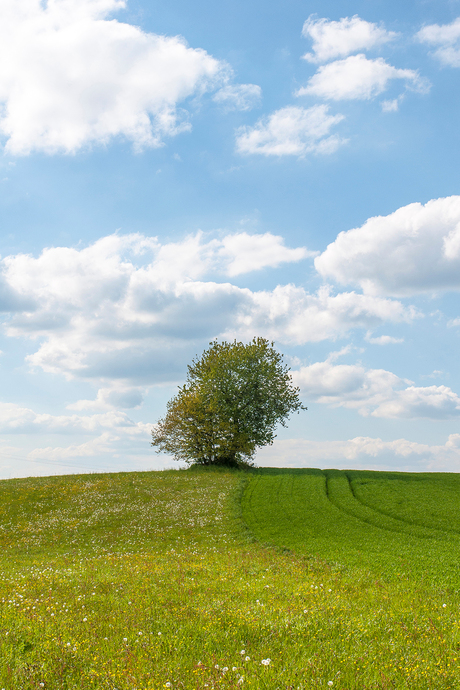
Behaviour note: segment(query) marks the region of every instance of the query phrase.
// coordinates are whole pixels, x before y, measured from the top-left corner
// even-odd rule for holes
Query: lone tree
[[[307,409],[299,400],[299,389],[294,386],[288,368],[283,362],[283,356],[274,349],[274,344],[263,338],[255,338],[248,344],[237,342],[213,342],[199,359],[194,359],[188,367],[187,381],[168,403],[166,416],[159,420],[152,432],[152,446],[157,446],[157,452],[164,451],[189,464],[226,466],[230,467],[251,466],[257,448],[272,443],[275,436],[274,432],[277,422],[284,426],[291,412]]]

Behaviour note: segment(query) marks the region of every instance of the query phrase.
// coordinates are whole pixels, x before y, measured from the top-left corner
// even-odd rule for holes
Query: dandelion
[[[228,667],[223,667],[222,670],[223,674],[224,673],[228,671]]]
[[[333,686],[333,681],[331,680],[332,681],[328,681],[327,685],[331,687]]]
[[[268,658],[266,659],[262,659],[261,664],[265,666],[268,666],[270,664],[271,660],[272,659]]]
[[[240,654],[243,655],[245,654],[245,650],[243,650],[245,649],[241,650]]]
[[[232,667],[232,671],[234,672],[237,671],[237,667],[233,666],[235,667]]]
[[[242,675],[237,682],[238,685],[241,685],[244,681],[244,679]]]
[[[248,656],[246,656],[245,659],[245,661],[250,661],[250,657]]]

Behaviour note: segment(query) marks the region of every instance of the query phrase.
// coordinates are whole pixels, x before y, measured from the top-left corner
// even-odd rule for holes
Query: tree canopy
[[[299,400],[299,389],[293,385],[289,368],[283,362],[283,355],[274,349],[274,343],[262,338],[254,338],[250,343],[234,342],[212,342],[199,359],[194,359],[188,369],[186,382],[168,403],[165,417],[159,420],[152,432],[152,446],[157,446],[157,452],[166,452],[189,464],[237,466],[251,465],[257,448],[272,443],[275,437],[275,428],[278,423],[285,427],[290,413],[306,409]]]

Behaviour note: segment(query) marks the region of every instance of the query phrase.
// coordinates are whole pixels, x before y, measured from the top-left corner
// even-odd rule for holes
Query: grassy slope
[[[375,484],[376,474],[350,473],[351,485],[343,473],[257,471],[248,478],[233,472],[192,472],[188,471],[62,477],[0,481],[0,690],[93,688],[127,690],[226,688],[304,689],[331,686],[345,690],[376,688],[459,688],[457,650],[460,640],[455,562],[452,553],[458,553],[457,475],[445,476],[450,486],[420,482],[408,491],[401,478]],[[239,511],[244,482],[248,481],[241,505],[251,528],[261,540],[295,549],[299,554],[264,547],[252,540]],[[422,555],[431,564],[428,569],[416,564]]]

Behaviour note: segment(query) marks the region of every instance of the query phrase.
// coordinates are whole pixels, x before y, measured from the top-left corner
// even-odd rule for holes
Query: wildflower
[[[124,642],[127,642],[127,638],[125,636],[123,639]]]
[[[223,667],[222,670],[223,674],[224,673],[228,671],[228,667]]]
[[[243,655],[245,654],[245,650],[243,650],[245,649],[241,650],[240,654]]]
[[[333,686],[333,681],[328,681],[327,685],[331,687]]]
[[[87,617],[84,617],[83,620],[83,622],[86,622],[87,621]]]
[[[171,687],[171,683],[170,682],[166,682],[165,685],[165,687],[169,688]]]
[[[140,636],[143,634],[140,630],[138,633],[139,637]]]
[[[268,666],[270,664],[271,660],[270,658],[266,658],[268,659],[263,659],[261,662],[262,665]]]
[[[161,636],[163,634],[160,632],[158,632],[158,636]]]
[[[241,685],[244,681],[244,679],[242,675],[237,682],[238,685]]]
[[[234,672],[237,671],[237,667],[233,666],[235,667],[232,667],[232,671]]]
[[[246,656],[245,659],[245,661],[250,661],[250,657],[248,656]]]
[[[442,606],[444,609],[446,606],[445,602]]]

